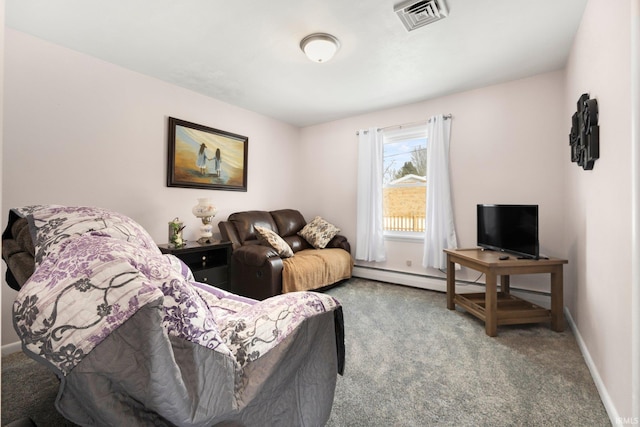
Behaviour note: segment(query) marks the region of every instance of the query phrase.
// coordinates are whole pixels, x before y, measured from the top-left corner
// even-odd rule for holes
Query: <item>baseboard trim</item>
[[[3,357],[4,356],[21,351],[22,349],[21,343],[19,340],[15,342],[0,346],[0,350]]]
[[[564,308],[565,317],[573,333],[583,357],[593,379],[599,394],[612,425],[622,425],[620,416],[613,402],[593,360],[591,357],[587,347],[567,307]]]
[[[384,282],[397,284],[442,292],[446,292],[446,279],[437,277],[384,269],[358,266],[354,266],[353,271],[353,276],[356,277]],[[464,288],[456,286],[456,291],[466,291],[468,285],[464,285]],[[482,292],[481,288],[479,286],[477,292]]]
[[[353,272],[353,276],[373,280],[397,284],[446,293],[446,277],[441,277],[370,267],[354,266]],[[512,286],[510,291],[515,295],[524,298],[533,303],[546,308],[550,308],[550,294],[546,292],[540,292],[516,288]],[[462,293],[485,292],[485,284],[472,282],[461,280],[456,280],[456,293]]]

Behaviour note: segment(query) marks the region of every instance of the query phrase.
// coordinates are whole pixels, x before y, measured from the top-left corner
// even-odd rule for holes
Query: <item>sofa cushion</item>
[[[329,241],[340,232],[340,229],[331,224],[319,216],[316,216],[313,220],[306,225],[297,233],[301,236],[315,248],[320,249],[325,248]]]
[[[265,244],[270,246],[278,252],[278,255],[283,258],[288,258],[294,255],[294,254],[290,246],[277,234],[273,231],[264,227],[259,226],[254,227],[258,233],[258,239]]]
[[[311,249],[312,247],[305,239],[300,236],[296,234],[292,236],[287,236],[283,238],[295,253],[301,250],[307,249]]]
[[[235,227],[241,244],[245,244],[245,241],[258,239],[257,234],[255,230],[255,226],[260,226],[278,232],[277,226],[269,212],[265,211],[245,211],[231,214],[228,219]]]
[[[349,253],[341,249],[331,248],[325,249],[308,249],[297,252],[295,257],[281,260],[283,264],[282,279],[282,287],[283,293],[318,289],[338,282],[351,277],[353,268],[353,261]]]
[[[282,237],[294,236],[299,231],[307,224],[303,216],[298,210],[290,209],[283,209],[281,210],[272,211],[271,214],[277,226],[278,234]]]

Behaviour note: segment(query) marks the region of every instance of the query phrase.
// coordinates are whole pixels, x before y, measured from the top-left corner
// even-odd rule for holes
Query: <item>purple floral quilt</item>
[[[103,348],[112,348],[117,340],[110,335],[128,330],[122,326],[145,307],[158,311],[158,327],[171,347],[196,346],[210,351],[231,370],[226,377],[233,378],[231,402],[193,412],[193,395],[181,396],[185,401],[184,415],[177,421],[155,404],[138,408],[136,398],[133,413],[153,413],[155,425],[161,419],[171,424],[199,425],[201,418],[205,425],[216,420],[261,418],[266,414],[242,413],[243,407],[256,405],[260,398],[260,388],[253,385],[249,393],[246,386],[256,380],[251,373],[264,371],[260,363],[268,364],[269,369],[256,377],[261,381],[269,381],[268,375],[282,376],[282,372],[276,371],[274,357],[289,357],[278,346],[290,348],[302,325],[313,317],[338,310],[341,305],[329,295],[309,292],[287,294],[257,302],[196,282],[187,266],[174,256],[162,254],[146,231],[126,216],[101,208],[53,206],[49,205],[13,209],[19,216],[27,218],[35,247],[36,270],[18,294],[13,306],[14,326],[28,354],[46,361],[63,380],[61,387],[76,383],[74,378],[64,381],[85,358]],[[73,402],[73,409],[58,408],[66,415],[83,423],[84,411],[79,416]],[[180,380],[201,382],[208,373],[195,369],[192,377]],[[170,384],[161,386],[166,393],[181,394]],[[180,365],[179,355],[175,354],[164,360]],[[117,422],[132,422],[129,413]],[[100,355],[96,354],[86,365],[96,363]],[[69,400],[69,396],[62,396],[59,405]],[[178,373],[185,371],[185,367],[177,366]],[[148,359],[155,358],[151,351]]]

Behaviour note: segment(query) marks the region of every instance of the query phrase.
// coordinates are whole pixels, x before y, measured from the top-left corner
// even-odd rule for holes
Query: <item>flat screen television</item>
[[[479,247],[492,250],[507,252],[521,257],[539,259],[538,222],[538,205],[512,205],[490,204],[477,204],[477,243]]]

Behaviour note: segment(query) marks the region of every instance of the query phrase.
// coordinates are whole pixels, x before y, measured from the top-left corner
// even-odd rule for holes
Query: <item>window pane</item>
[[[384,231],[424,232],[425,224],[426,184],[426,138],[413,138],[403,140],[395,140],[391,142],[385,142],[384,149],[384,187],[383,191],[384,215]]]

